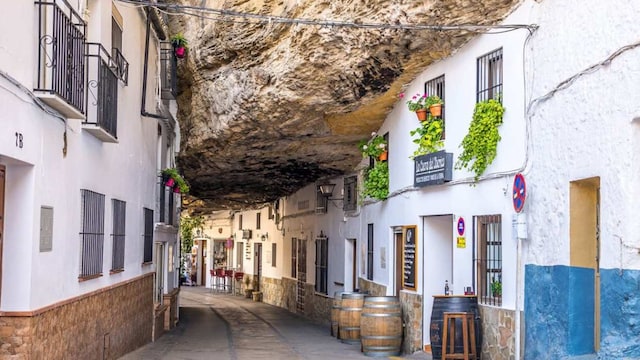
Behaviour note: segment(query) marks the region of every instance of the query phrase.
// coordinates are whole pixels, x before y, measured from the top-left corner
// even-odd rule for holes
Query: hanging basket
[[[427,119],[427,109],[420,109],[415,112],[417,116],[419,121],[426,121]]]
[[[440,117],[442,113],[442,104],[434,104],[430,106],[429,110],[430,114],[434,117]]]
[[[165,182],[165,186],[169,187],[173,187],[175,184],[175,180],[173,178],[169,177]]]
[[[381,161],[387,161],[388,157],[388,151],[385,151],[381,153],[378,158]]]
[[[173,187],[173,191],[174,193],[178,193],[182,192],[180,190],[180,186],[176,183]]]
[[[174,52],[176,57],[179,58],[184,58],[186,54],[186,48],[181,46],[177,47],[175,47]]]

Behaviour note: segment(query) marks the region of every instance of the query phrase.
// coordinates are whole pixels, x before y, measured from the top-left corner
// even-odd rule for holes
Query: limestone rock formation
[[[443,31],[290,24],[251,18],[247,14],[336,22],[434,25],[493,24],[503,18],[516,4],[518,0],[282,0],[278,1],[260,0],[174,0],[167,3],[237,12],[245,16],[232,16],[209,11],[180,8],[167,8],[167,13],[188,12],[170,16],[170,33],[182,32],[189,41],[189,54],[179,65],[178,119],[182,130],[182,148],[178,163],[192,189],[188,202],[192,208],[208,209],[241,208],[274,200],[320,178],[352,171],[361,160],[356,144],[380,126],[404,85],[431,63],[449,55],[472,37],[475,33],[461,29]]]

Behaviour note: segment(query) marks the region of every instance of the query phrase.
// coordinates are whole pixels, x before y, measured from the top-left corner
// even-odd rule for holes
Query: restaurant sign
[[[441,184],[452,180],[453,153],[446,153],[445,150],[415,157],[414,161],[415,165],[414,176],[414,186],[419,187],[431,185]]]

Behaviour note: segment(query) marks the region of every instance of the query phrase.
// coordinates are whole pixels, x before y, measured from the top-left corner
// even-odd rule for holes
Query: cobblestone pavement
[[[211,293],[209,289],[201,288],[182,287],[180,295],[180,321],[178,326],[157,340],[121,358],[123,360],[182,359],[197,360],[202,359],[239,360],[250,359],[254,360],[265,359],[306,359],[310,360],[343,359],[372,359],[360,353],[360,346],[345,344],[330,336],[329,327],[317,324],[281,308],[232,295]],[[420,360],[431,360],[430,356],[424,352],[401,358]],[[401,357],[390,357],[396,359]]]

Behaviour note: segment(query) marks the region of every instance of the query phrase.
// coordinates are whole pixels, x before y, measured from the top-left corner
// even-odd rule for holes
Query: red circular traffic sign
[[[524,206],[526,198],[526,185],[524,177],[521,173],[517,173],[514,178],[513,189],[513,203],[514,209],[517,213],[521,212]]]
[[[459,235],[462,236],[464,235],[465,227],[464,219],[461,216],[458,220],[457,225],[457,230]]]

